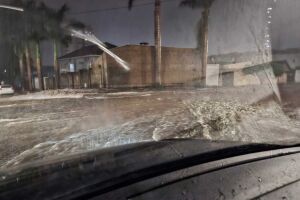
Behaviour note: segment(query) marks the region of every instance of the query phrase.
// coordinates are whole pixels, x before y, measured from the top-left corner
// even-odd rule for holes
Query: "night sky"
[[[264,45],[266,32],[264,32],[268,21],[270,21],[270,32],[272,48],[275,49],[300,48],[300,0],[215,0],[210,12],[209,25],[209,55],[226,54],[224,53],[258,51],[258,45]],[[70,7],[69,18],[74,18],[88,25],[99,39],[105,42],[109,42],[116,45],[137,44],[141,42],[148,42],[153,45],[154,32],[153,27],[153,20],[154,0],[136,0],[134,8],[130,11],[127,8],[128,0],[39,0],[44,2],[49,6],[58,8],[65,3]],[[180,0],[162,0],[162,42],[163,46],[187,48],[195,48],[197,45],[197,24],[201,17],[201,10],[179,7]],[[43,65],[53,65],[53,45],[45,42],[42,46],[42,59]],[[0,56],[1,70],[5,69],[9,58],[6,53],[7,49],[1,42]],[[271,19],[267,19],[267,7],[272,7]],[[0,3],[6,3],[11,0],[0,0]]]
[[[272,45],[274,49],[296,48],[300,47],[300,0],[216,0],[211,9],[209,32],[209,55],[236,52],[257,51],[257,42],[263,44],[265,37],[264,29],[267,23],[266,12],[268,7],[272,6],[271,30],[270,34],[272,38]],[[71,9],[68,17],[77,19],[91,27],[94,33],[100,40],[109,42],[117,45],[134,44],[138,44],[141,42],[148,42],[153,45],[153,4],[154,0],[136,0],[136,6],[130,12],[127,8],[128,0],[44,0],[46,4],[52,7],[58,8],[64,3],[68,4]],[[201,10],[179,7],[180,0],[162,0],[162,42],[163,46],[196,48],[197,44],[196,36],[197,34],[197,24],[201,17]],[[51,51],[48,44],[48,51],[44,52],[44,63],[51,64]]]
[[[154,5],[152,4],[155,0],[136,0],[134,6],[138,6],[129,11],[127,8],[128,0],[56,0],[44,0],[47,4],[54,7],[61,6],[65,1],[71,8],[69,17],[75,18],[83,22],[87,25],[90,25],[94,33],[103,41],[107,41],[117,45],[132,44],[138,44],[145,41],[146,42],[153,43],[153,18]],[[180,0],[162,0],[162,29],[163,45],[167,46],[188,47],[195,47],[196,29],[196,25],[201,16],[201,10],[192,10],[188,8],[179,7]],[[92,10],[102,10],[97,12],[90,12],[79,14],[80,12],[89,11]]]

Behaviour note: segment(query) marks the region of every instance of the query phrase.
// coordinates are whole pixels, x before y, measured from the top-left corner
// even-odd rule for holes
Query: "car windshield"
[[[0,81],[3,88],[11,88],[7,90],[0,90],[0,169],[6,169],[28,163],[117,146],[148,141],[158,141],[172,139],[197,139],[215,141],[232,141],[252,143],[275,143],[300,142],[300,34],[300,0],[116,0],[105,1],[93,0],[0,0]]]

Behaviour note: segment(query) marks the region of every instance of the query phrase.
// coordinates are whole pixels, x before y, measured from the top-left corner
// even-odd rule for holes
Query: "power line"
[[[70,13],[70,15],[79,15],[93,13],[99,12],[103,12],[117,10],[124,9],[128,9],[128,6],[122,6],[118,7],[111,8],[99,9],[89,10],[85,11],[77,12]],[[154,1],[152,2],[146,3],[133,5],[132,7],[134,8],[135,7],[142,7],[152,5],[154,5]],[[165,3],[177,1],[179,0],[162,0],[161,3]]]

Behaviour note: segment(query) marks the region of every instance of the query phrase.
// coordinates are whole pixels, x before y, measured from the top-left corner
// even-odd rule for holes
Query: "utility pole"
[[[162,86],[161,77],[161,60],[162,56],[161,47],[161,9],[161,1],[159,0],[155,0],[155,8],[154,12],[155,24],[154,30],[155,34],[155,86],[159,87]]]
[[[206,86],[206,77],[208,53],[208,29],[209,11],[210,13],[209,7],[210,6],[206,5],[203,12],[202,13],[202,19],[203,17],[202,24],[202,32],[203,30],[202,37],[202,50],[201,54],[202,60],[201,58],[202,64],[202,85],[205,86]]]

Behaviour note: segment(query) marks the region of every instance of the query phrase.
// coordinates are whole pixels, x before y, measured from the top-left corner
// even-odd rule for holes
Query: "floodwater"
[[[300,125],[298,115],[294,113],[292,118],[287,116],[278,104],[272,101],[257,104],[258,100],[264,98],[266,92],[254,87],[247,90],[243,88],[239,90],[233,89],[197,89],[154,91],[139,91],[108,93],[103,94],[99,93],[80,95],[76,94],[74,98],[66,96],[62,98],[42,99],[0,98],[0,166],[7,167],[41,159],[46,159],[52,156],[64,155],[113,146],[144,141],[160,140],[174,138],[196,138],[212,140],[225,140],[259,142],[276,142],[286,140],[297,140],[300,136]]]

